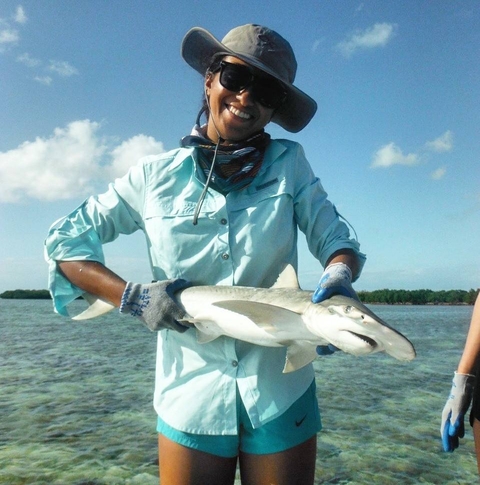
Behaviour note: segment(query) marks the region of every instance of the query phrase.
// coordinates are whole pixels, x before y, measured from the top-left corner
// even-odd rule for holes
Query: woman
[[[478,469],[480,474],[480,382],[475,379],[479,363],[480,351],[480,293],[476,299],[464,349],[454,376],[451,390],[442,413],[441,432],[443,447],[446,452],[453,452],[459,445],[459,439],[464,437],[464,417],[467,412],[473,398],[473,404],[470,416],[470,423],[473,428]]]
[[[257,25],[246,25],[232,29],[221,42],[199,27],[187,32],[182,45],[182,57],[204,77],[205,104],[192,134],[182,139],[182,148],[143,160],[109,188],[107,193],[86,201],[81,207],[52,227],[45,245],[51,269],[50,286],[57,312],[66,314],[65,305],[85,290],[117,305],[122,313],[138,317],[152,330],[159,330],[154,405],[158,415],[160,481],[162,485],[205,484],[233,484],[238,460],[243,484],[313,484],[317,433],[321,427],[315,392],[314,372],[311,365],[290,374],[282,374],[285,349],[256,346],[224,337],[203,345],[197,343],[195,333],[177,323],[184,315],[173,294],[188,283],[271,287],[285,263],[297,266],[297,229],[304,231],[311,251],[326,268],[313,298],[316,303],[336,292],[356,296],[350,282],[360,274],[365,258],[335,210],[297,143],[286,140],[271,140],[263,129],[271,121],[294,133],[306,126],[316,111],[316,102],[293,85],[297,64],[290,44],[273,30]],[[139,229],[145,232],[155,284],[128,283],[104,266],[102,244]],[[206,125],[199,126],[202,112],[206,113]]]

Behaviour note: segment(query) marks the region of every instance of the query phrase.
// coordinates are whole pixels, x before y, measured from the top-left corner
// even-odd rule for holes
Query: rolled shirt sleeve
[[[105,264],[103,245],[114,240],[121,234],[131,234],[140,228],[141,215],[138,208],[142,205],[143,183],[144,178],[141,165],[135,167],[123,178],[110,185],[106,193],[89,198],[70,214],[58,220],[51,226],[44,244],[44,250],[45,258],[49,266],[49,290],[52,295],[55,311],[68,317],[67,305],[81,295],[83,291],[70,283],[58,269],[57,261],[93,261]],[[120,189],[123,193],[121,198],[118,192]]]

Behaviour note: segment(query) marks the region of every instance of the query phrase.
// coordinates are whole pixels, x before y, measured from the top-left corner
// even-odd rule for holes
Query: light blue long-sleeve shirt
[[[83,292],[71,284],[57,271],[56,260],[92,260],[105,263],[101,245],[141,229],[145,234],[154,280],[183,278],[197,284],[236,285],[266,287],[272,286],[285,262],[297,267],[297,228],[305,233],[310,251],[323,265],[336,250],[348,248],[357,252],[361,267],[365,260],[357,241],[350,239],[348,228],[339,218],[319,180],[313,173],[300,144],[285,140],[272,140],[266,151],[262,167],[253,182],[246,188],[223,195],[210,188],[203,204],[197,226],[192,224],[193,214],[204,185],[196,170],[193,148],[183,148],[143,159],[124,177],[115,181],[104,194],[90,198],[71,214],[53,225],[46,240],[45,251],[50,267],[49,281],[56,311],[67,315],[66,306]],[[160,417],[169,425],[186,432],[204,434],[233,434],[237,433],[236,386],[254,427],[258,427],[281,414],[306,391],[314,377],[311,365],[290,374],[282,374],[286,352],[284,348],[265,348],[223,337],[207,344],[197,344],[194,329],[182,333],[165,330],[158,333],[158,341],[154,406]]]

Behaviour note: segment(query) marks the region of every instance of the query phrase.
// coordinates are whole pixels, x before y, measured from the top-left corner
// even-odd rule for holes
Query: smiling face
[[[205,83],[206,91],[206,95],[209,100],[210,113],[207,126],[207,135],[209,139],[216,143],[218,139],[217,129],[220,135],[220,137],[228,142],[238,142],[247,139],[264,128],[271,119],[274,112],[272,108],[267,108],[262,105],[252,97],[250,87],[238,92],[229,91],[219,82],[220,72],[208,75]],[[249,65],[241,60],[232,56],[227,56],[223,59],[230,63],[234,64]]]

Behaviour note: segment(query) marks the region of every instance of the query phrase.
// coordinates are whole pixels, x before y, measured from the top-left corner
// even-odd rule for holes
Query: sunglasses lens
[[[274,81],[258,81],[253,87],[253,93],[256,99],[264,106],[268,108],[275,109],[282,105],[286,98],[286,93],[282,86],[278,82]]]
[[[281,84],[272,78],[263,78],[255,76],[248,67],[242,65],[229,63],[222,61],[221,65],[220,82],[223,87],[233,92],[238,92],[251,86],[251,90],[252,94],[257,101],[265,107],[272,109],[278,108],[286,100],[286,92]]]
[[[221,69],[220,82],[222,86],[231,91],[237,92],[247,87],[253,80],[253,76],[249,69],[244,66],[224,62]]]

